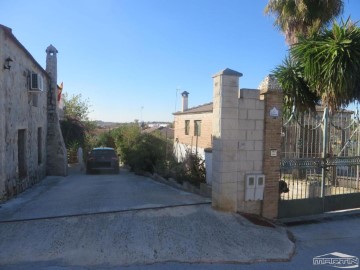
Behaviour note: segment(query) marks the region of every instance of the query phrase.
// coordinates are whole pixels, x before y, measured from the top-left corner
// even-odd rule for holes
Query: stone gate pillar
[[[238,127],[238,108],[239,86],[239,78],[243,74],[229,69],[226,69],[213,76],[213,160],[212,189],[212,204],[214,208],[226,211],[236,211],[237,203],[237,157],[238,141],[237,137]]]
[[[5,122],[5,114],[6,116],[5,109],[6,100],[5,91],[5,75],[9,77],[10,70],[2,70],[3,74],[0,74],[0,87],[1,85],[0,94],[0,198],[1,200],[5,193],[5,178],[6,180],[5,167],[6,162],[5,155],[5,151],[6,147],[5,136],[6,127]],[[4,56],[1,53],[0,51],[0,56]],[[0,34],[2,34],[1,31]]]
[[[265,175],[265,183],[264,196],[261,215],[267,218],[277,218],[278,213],[279,191],[280,165],[281,157],[280,158],[281,150],[281,139],[282,117],[282,111],[283,95],[281,89],[274,76],[268,75],[259,86],[261,95],[265,104],[264,137],[264,146],[263,171]]]
[[[60,127],[58,112],[57,107],[57,54],[58,52],[54,46],[50,45],[46,50],[47,55],[46,60],[46,70],[50,77],[50,87],[48,92],[47,113],[47,166],[46,171],[48,175],[67,176],[67,153],[62,134]]]

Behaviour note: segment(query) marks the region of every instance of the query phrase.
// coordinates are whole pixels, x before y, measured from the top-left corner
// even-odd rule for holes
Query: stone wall
[[[261,206],[261,201],[257,200],[245,201],[245,179],[248,174],[263,174],[263,151],[264,129],[264,101],[259,98],[260,91],[253,89],[240,89],[240,97],[238,101],[239,106],[238,121],[239,129],[238,134],[239,138],[238,157],[238,183],[237,190],[238,194],[237,199],[237,211],[260,214]]]
[[[27,188],[45,177],[46,149],[47,113],[47,94],[49,82],[48,75],[11,33],[11,29],[1,26],[0,29],[0,58],[1,62],[0,83],[0,200],[11,197]],[[31,73],[38,73],[43,79],[44,91],[30,92],[30,79]],[[24,130],[24,138],[22,150],[19,152],[19,130]],[[9,56],[12,60],[10,69],[4,69],[3,65]],[[18,161],[21,160],[21,169]]]
[[[3,69],[2,65],[7,57],[5,53],[3,48],[4,46],[5,35],[4,31],[0,28],[0,68],[2,69],[0,73],[0,201],[5,195],[5,185],[6,181],[5,162],[5,125],[6,127],[5,118],[5,105],[6,103],[5,98],[4,77],[5,73]]]
[[[251,213],[271,218],[277,218],[278,186],[280,158],[278,153],[280,152],[281,110],[282,95],[272,78],[267,77],[261,85],[261,91],[257,89],[239,89],[239,78],[243,74],[229,69],[225,69],[213,76],[213,120],[213,144],[212,203],[214,208],[226,211]],[[246,180],[249,175],[265,177],[265,185],[252,190],[246,186]],[[251,198],[245,194],[259,191],[263,196]]]
[[[212,194],[212,203],[213,207],[221,210],[237,212],[238,166],[238,133],[239,129],[238,116],[239,78],[243,74],[226,69],[214,75],[213,80],[213,157]]]
[[[0,200],[5,200],[21,192],[48,175],[67,175],[67,167],[66,149],[62,137],[57,110],[57,73],[56,50],[53,46],[49,46],[47,52],[47,72],[43,69],[26,49],[14,36],[10,28],[0,25],[0,59],[1,63],[0,82]],[[42,83],[42,90],[31,89],[31,80],[32,74],[38,74],[38,81]],[[10,69],[4,69],[4,63],[9,56],[12,60]]]
[[[213,206],[221,210],[230,211],[250,212],[260,214],[261,201],[245,201],[245,179],[247,174],[262,174],[263,151],[264,103],[259,97],[260,91],[253,89],[241,89],[239,92],[239,78],[243,74],[227,69],[217,74],[213,77],[214,84],[213,109],[213,173],[212,177],[213,193]]]

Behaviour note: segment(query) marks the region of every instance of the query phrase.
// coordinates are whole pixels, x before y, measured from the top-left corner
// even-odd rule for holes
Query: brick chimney
[[[181,93],[182,97],[182,112],[186,111],[187,109],[188,111],[188,97],[189,93],[186,91],[185,91]]]

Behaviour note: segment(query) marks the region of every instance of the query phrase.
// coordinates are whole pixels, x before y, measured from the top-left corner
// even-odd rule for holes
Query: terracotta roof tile
[[[173,113],[173,115],[191,114],[204,113],[208,112],[212,112],[213,110],[213,103],[212,102],[208,103],[194,107],[190,108],[182,113],[181,111]]]

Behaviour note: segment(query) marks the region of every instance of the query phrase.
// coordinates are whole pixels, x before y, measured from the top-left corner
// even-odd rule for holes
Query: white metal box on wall
[[[248,174],[247,176],[246,174],[245,185],[245,201],[262,200],[263,200],[264,189],[265,181],[265,175],[261,174]]]
[[[264,191],[265,177],[265,176],[261,174],[262,175],[256,175],[255,188],[255,200],[263,200]]]
[[[245,188],[245,201],[248,201],[255,200],[255,186],[256,176],[254,175],[246,175]]]

